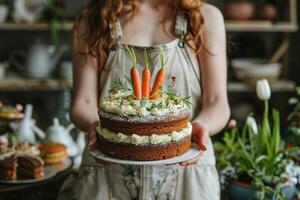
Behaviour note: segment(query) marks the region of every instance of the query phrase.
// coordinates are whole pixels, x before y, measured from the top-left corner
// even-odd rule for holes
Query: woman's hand
[[[192,141],[198,145],[200,151],[206,151],[207,147],[207,143],[206,143],[209,136],[209,132],[208,130],[202,123],[198,122],[192,122]],[[185,166],[192,165],[197,163],[200,157],[200,155],[192,159],[185,161],[181,162],[180,164],[181,166]]]
[[[96,129],[99,124],[99,121],[97,121],[89,125],[88,130],[88,141],[87,146],[88,144],[88,149],[92,150],[92,149],[96,148],[97,144],[97,136]],[[104,167],[111,167],[111,163],[106,162],[101,160],[94,157],[95,160],[99,166]]]
[[[207,140],[209,136],[209,131],[202,123],[198,122],[192,122],[192,141],[198,145],[200,151],[206,151],[207,147]]]
[[[91,150],[95,148],[97,144],[97,138],[96,129],[99,124],[99,121],[97,121],[93,123],[88,126],[88,142],[87,144],[89,149],[91,149]]]

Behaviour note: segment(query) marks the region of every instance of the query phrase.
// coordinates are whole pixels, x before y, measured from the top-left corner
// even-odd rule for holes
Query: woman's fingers
[[[95,147],[97,143],[97,138],[96,129],[99,124],[99,122],[97,121],[95,122],[90,125],[89,124],[88,131],[88,140],[87,144],[89,149],[91,149],[95,148]]]
[[[230,119],[227,125],[229,127],[227,128],[232,128],[236,127],[237,123],[238,122],[234,119]]]
[[[198,144],[200,150],[205,151],[206,151],[207,148],[206,143],[207,143],[208,131],[205,127],[198,123],[193,123],[192,126],[193,126],[192,131],[192,141],[193,141],[197,144]]]
[[[91,149],[95,148],[97,141],[97,137],[96,132],[89,132],[88,135],[88,148]]]
[[[208,138],[206,138],[208,134],[206,130],[207,129],[201,128],[201,134],[199,134],[199,139],[198,143],[199,147],[200,150],[205,151],[207,150],[206,144],[207,140],[206,139]]]
[[[88,139],[87,143],[88,147],[90,150],[96,148],[97,144],[97,136],[96,129],[99,124],[99,122],[97,121],[89,125],[88,130]],[[107,168],[111,167],[111,163],[98,159],[94,157],[94,158],[96,162],[100,167],[103,167]]]
[[[196,156],[196,157],[186,161],[179,163],[181,166],[186,166],[193,165],[197,163],[200,157],[201,156]]]

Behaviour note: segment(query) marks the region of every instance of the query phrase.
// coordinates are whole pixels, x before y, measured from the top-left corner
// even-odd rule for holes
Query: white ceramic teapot
[[[65,145],[67,147],[68,155],[72,157],[75,156],[79,153],[79,150],[77,145],[70,134],[70,131],[75,127],[73,126],[75,125],[71,124],[66,128],[60,124],[59,120],[56,118],[54,118],[53,123],[54,124],[50,126],[47,131],[47,139],[50,141],[61,143]]]
[[[24,75],[35,78],[48,78],[55,68],[60,58],[63,54],[65,52],[69,49],[69,46],[63,45],[57,49],[52,46],[48,46],[42,43],[40,39],[37,39],[31,47],[30,47],[28,53],[24,50],[15,50],[10,54],[9,59],[12,65],[19,71]]]
[[[21,142],[27,142],[31,144],[35,144],[37,141],[36,135],[39,139],[44,139],[45,137],[45,133],[35,125],[35,121],[32,117],[33,106],[29,104],[27,106],[26,104],[24,118],[20,121],[18,121],[10,123],[10,127],[13,129],[17,136],[17,137],[20,141]]]

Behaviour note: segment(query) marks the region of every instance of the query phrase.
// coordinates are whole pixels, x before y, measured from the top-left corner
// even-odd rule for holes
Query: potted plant
[[[300,97],[300,87],[296,87],[296,92],[298,96],[298,98],[296,97],[290,99],[289,102],[290,105],[293,106],[293,109],[291,113],[289,114],[288,119],[288,127],[287,131],[288,135],[288,142],[294,146],[300,146]]]
[[[230,198],[234,200],[261,199],[290,199],[294,196],[295,190],[295,175],[291,172],[295,167],[294,163],[290,156],[294,148],[284,148],[284,143],[280,133],[280,123],[279,112],[275,109],[272,110],[272,123],[269,119],[269,106],[268,101],[271,95],[271,91],[267,80],[262,80],[257,82],[257,95],[259,99],[264,101],[264,112],[261,121],[257,124],[254,116],[249,115],[242,129],[234,128],[224,134],[223,142],[216,142],[214,145],[217,153],[221,153],[217,157],[221,178],[221,182],[226,183],[226,189]]]
[[[292,157],[295,162],[299,167],[300,165],[300,97],[300,87],[297,87],[296,90],[298,97],[291,98],[289,101],[289,104],[294,107],[293,108],[292,112],[289,114],[288,119],[287,139],[290,147],[294,146],[297,150],[292,154]],[[300,199],[300,185],[298,181],[297,187],[298,199]],[[300,180],[300,176],[299,175],[298,180]],[[300,171],[300,166],[298,170]]]

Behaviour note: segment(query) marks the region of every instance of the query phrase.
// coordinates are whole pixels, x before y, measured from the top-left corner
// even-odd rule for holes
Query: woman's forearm
[[[70,112],[70,116],[71,120],[75,125],[76,127],[85,132],[87,132],[89,128],[90,125],[94,123],[99,121],[99,118],[97,112],[98,109],[97,106],[88,103],[80,102],[73,104],[73,105]]]
[[[217,101],[209,103],[208,105],[203,106],[203,108],[199,114],[195,119],[194,122],[199,122],[203,125],[209,130],[210,135],[213,135],[217,133],[222,130],[227,123],[229,119],[230,115],[230,110],[229,106],[226,102],[217,100]]]

